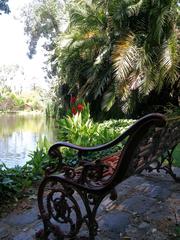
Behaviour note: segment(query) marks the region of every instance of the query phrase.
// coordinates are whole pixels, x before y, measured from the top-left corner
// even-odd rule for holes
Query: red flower
[[[78,111],[82,112],[80,111],[83,111],[84,107],[84,105],[80,104],[79,103],[77,107]]]
[[[71,110],[73,115],[75,115],[77,112],[76,108],[74,107],[73,106]]]
[[[73,104],[76,102],[76,97],[71,97],[70,99],[70,103]]]

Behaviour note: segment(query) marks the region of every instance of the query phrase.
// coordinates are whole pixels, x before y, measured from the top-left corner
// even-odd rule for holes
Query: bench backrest
[[[136,173],[137,168],[140,160],[140,156],[136,156],[138,155],[138,150],[141,146],[141,142],[145,139],[150,139],[150,134],[152,131],[153,133],[155,128],[159,128],[164,127],[166,123],[164,115],[158,113],[155,113],[147,115],[139,120],[132,126],[126,131],[128,136],[128,139],[119,157],[120,157],[119,161],[113,175],[112,176],[109,180],[109,182],[107,186],[107,188],[112,188],[110,187],[115,186],[120,182],[126,178]],[[148,160],[147,158],[143,160],[145,164],[146,164]],[[153,151],[152,154],[153,156]]]

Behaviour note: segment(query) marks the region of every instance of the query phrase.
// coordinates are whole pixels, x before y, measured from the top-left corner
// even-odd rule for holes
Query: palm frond
[[[139,0],[138,2],[134,4],[129,6],[127,9],[127,13],[129,17],[134,16],[138,16],[139,13],[144,2],[143,0]]]
[[[111,89],[107,91],[103,94],[103,98],[101,104],[101,108],[102,110],[107,112],[111,109],[115,102],[115,98],[114,89]]]
[[[71,6],[70,11],[70,29],[72,28],[76,28],[80,30],[85,32],[93,30],[93,32],[96,27],[96,29],[100,29],[102,30],[106,24],[106,21],[105,14],[102,9],[103,8],[97,8],[96,5],[92,4],[91,5],[84,3],[80,4],[76,4]]]
[[[106,87],[111,79],[111,75],[112,69],[111,65],[108,64],[109,54],[110,54],[109,49],[105,49],[107,48],[101,50],[103,50],[97,57],[95,62],[94,60],[94,64],[89,68],[88,73],[88,77],[87,81],[80,91],[80,96],[91,96],[92,99],[96,99],[97,97],[102,95]]]
[[[163,50],[164,50],[160,60],[160,72],[163,79],[167,79],[166,80],[168,84],[172,85],[178,80],[180,76],[179,71],[180,73],[180,56],[179,51],[180,53],[180,47],[179,47],[176,35],[174,33],[174,37],[173,35],[165,45],[164,43]]]
[[[118,89],[118,93],[122,96],[126,91],[127,85],[128,87],[128,82],[127,80],[132,71],[135,70],[137,62],[138,56],[137,58],[138,52],[137,48],[134,43],[134,37],[131,35],[129,35],[125,37],[125,38],[120,40],[115,46],[112,54],[112,58],[114,73]]]

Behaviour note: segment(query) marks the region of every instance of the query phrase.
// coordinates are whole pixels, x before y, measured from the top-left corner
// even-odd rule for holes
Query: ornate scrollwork
[[[75,178],[75,177],[77,174],[75,168],[70,167],[68,166],[64,166],[63,168],[64,176],[71,179]]]
[[[86,184],[86,186],[93,187],[98,184],[99,184],[99,182],[103,181],[104,173],[107,169],[109,171],[111,168],[111,166],[98,162],[99,163],[93,162],[86,162],[83,166],[82,164],[79,168],[75,168],[77,169],[68,166],[64,166],[62,170],[62,173],[66,179],[71,179],[71,181],[76,182],[80,184]]]
[[[48,182],[42,187],[44,191],[49,183],[50,189],[45,195],[45,198],[42,194],[41,198],[40,205],[39,205],[44,224],[48,230],[45,234],[53,233],[54,235],[63,239],[67,239],[71,238],[77,234],[82,224],[83,219],[80,208],[76,199],[74,190],[68,186],[57,181],[57,179],[53,182],[52,180]]]
[[[63,159],[60,151],[58,150],[60,149],[53,149],[48,153],[50,157],[50,158],[54,159],[54,162],[57,163],[53,166],[49,166],[44,169],[45,171],[45,176],[47,176],[58,171],[62,171],[60,170],[62,169],[64,165],[63,166],[62,159]]]
[[[88,186],[92,186],[103,178],[103,173],[105,166],[101,164],[92,164],[94,163],[84,166],[82,173],[82,174],[81,178],[83,183],[87,184]]]
[[[173,169],[173,163],[174,159],[173,156],[173,152],[176,147],[177,143],[173,148],[166,150],[162,156],[155,162],[155,166],[150,166],[146,169],[150,172],[154,170],[157,170],[155,171],[160,172],[160,170],[164,170],[166,173],[167,174],[171,175],[171,176],[176,182],[180,182],[180,178],[176,176],[175,172],[174,174],[172,167]]]

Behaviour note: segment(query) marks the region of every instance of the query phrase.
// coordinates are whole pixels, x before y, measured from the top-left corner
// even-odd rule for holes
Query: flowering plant
[[[124,122],[116,121],[111,121],[105,122],[101,124],[93,121],[90,117],[90,111],[89,104],[79,100],[72,98],[70,102],[70,109],[69,113],[63,118],[58,121],[59,127],[58,138],[62,141],[66,141],[82,146],[94,146],[99,144],[103,144],[113,139],[119,135],[123,129],[129,125],[129,122],[124,124]],[[75,151],[71,149],[63,147],[62,150],[65,157],[64,160],[70,163],[74,162],[73,164],[77,162]],[[118,146],[118,148],[122,146]]]
[[[70,102],[71,112],[74,116],[75,115],[78,113],[78,114],[82,112],[84,110],[85,106],[84,100],[83,102],[80,98],[80,100],[77,100],[77,98],[73,96],[71,96]]]
[[[73,104],[76,102],[76,97],[71,96],[70,103]]]
[[[89,145],[93,145],[94,141],[95,138],[94,138],[97,133],[98,124],[95,124],[91,118],[90,117],[90,111],[89,104],[80,99],[78,101],[75,97],[71,97],[70,102],[70,109],[69,114],[67,114],[64,118],[59,120],[59,124],[60,128],[59,133],[59,137],[65,141],[67,141],[75,143],[79,145],[85,146],[91,144]]]

